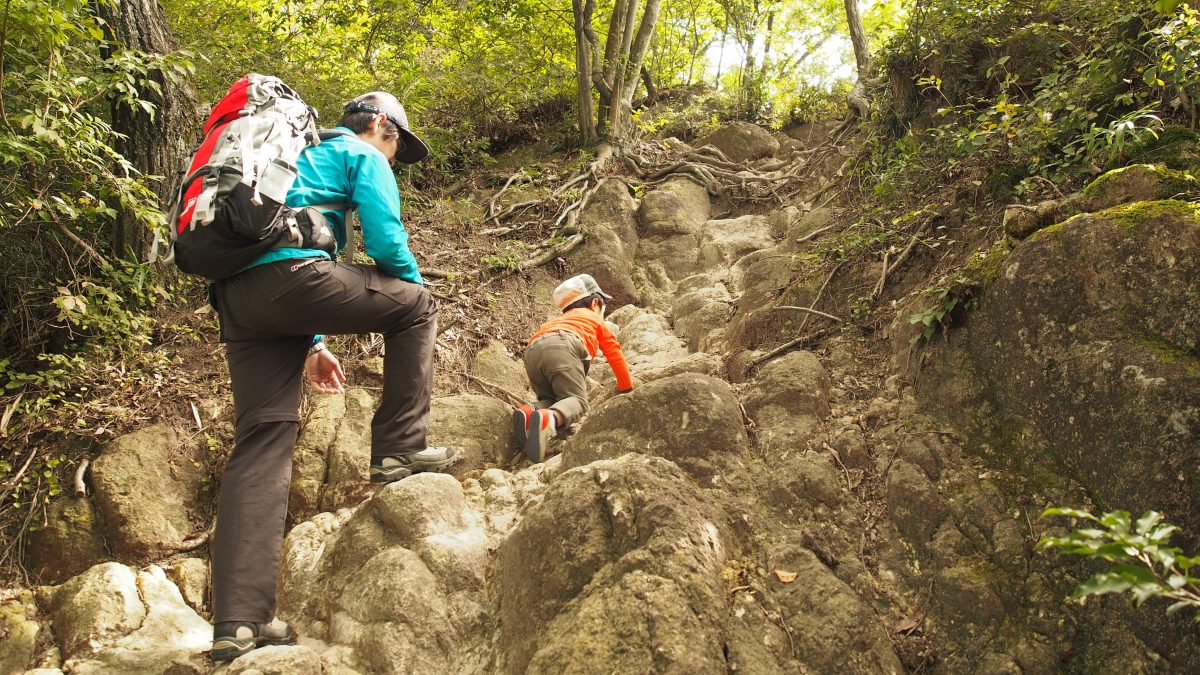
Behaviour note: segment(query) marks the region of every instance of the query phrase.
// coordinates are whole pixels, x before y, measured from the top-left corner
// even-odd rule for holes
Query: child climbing
[[[604,320],[607,299],[611,299],[589,274],[580,274],[565,281],[554,290],[553,298],[562,315],[541,325],[528,341],[524,357],[526,371],[538,401],[520,406],[513,413],[514,439],[533,463],[544,461],[549,440],[585,414],[588,408],[586,377],[592,359],[598,350],[604,354],[616,377],[618,394],[632,390],[633,384],[621,347]]]

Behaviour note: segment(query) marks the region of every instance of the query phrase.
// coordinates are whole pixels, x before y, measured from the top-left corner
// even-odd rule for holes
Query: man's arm
[[[395,178],[382,154],[372,151],[357,156],[350,172],[350,197],[358,209],[358,216],[362,226],[365,251],[385,273],[413,283],[423,284],[416,260],[408,246],[408,234],[400,218],[401,202]]]

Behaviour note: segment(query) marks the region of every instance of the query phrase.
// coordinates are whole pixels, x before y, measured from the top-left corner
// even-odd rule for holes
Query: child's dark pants
[[[586,374],[591,359],[581,339],[572,332],[560,330],[540,337],[528,346],[524,355],[524,364],[531,384],[539,400],[535,405],[539,408],[549,408],[560,412],[564,419],[563,429],[587,413],[588,405]]]

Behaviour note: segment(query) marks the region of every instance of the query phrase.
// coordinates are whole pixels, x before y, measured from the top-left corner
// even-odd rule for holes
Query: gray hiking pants
[[[425,287],[382,274],[374,265],[345,265],[322,259],[300,259],[263,264],[214,284],[213,293],[221,323],[221,340],[225,342],[236,415],[236,443],[222,478],[212,556],[213,621],[267,622],[276,610],[276,588],[292,469],[292,455],[299,428],[299,408],[304,364],[313,335],[382,333],[385,341],[384,384],[381,401],[372,421],[372,457],[416,452],[425,449],[431,391],[437,305]]]
[[[590,357],[582,340],[572,332],[560,330],[540,337],[527,347],[523,358],[526,371],[533,389],[539,400],[534,405],[539,408],[548,408],[559,411],[566,422],[559,428],[565,428],[583,416],[588,410],[586,375],[590,362]]]

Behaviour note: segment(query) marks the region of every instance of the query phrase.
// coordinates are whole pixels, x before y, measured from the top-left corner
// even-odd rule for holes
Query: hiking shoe
[[[532,463],[539,463],[544,461],[549,442],[556,434],[556,422],[554,412],[548,409],[537,409],[529,416],[529,429],[524,448],[526,455]]]
[[[377,459],[373,458],[370,467],[370,481],[375,482],[387,483],[396,481],[416,473],[441,470],[452,464],[456,458],[456,454],[454,450],[442,447],[429,447],[417,452],[400,455],[383,457]]]
[[[231,661],[261,646],[295,644],[297,635],[286,622],[278,619],[265,623],[237,622],[223,622],[215,624],[213,644],[208,656],[213,661]]]
[[[535,409],[529,404],[525,404],[513,410],[512,417],[512,422],[513,440],[516,446],[520,448],[524,448],[526,443],[529,426],[529,420]]]

